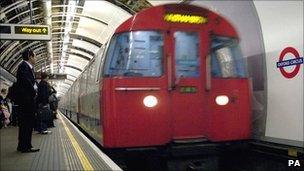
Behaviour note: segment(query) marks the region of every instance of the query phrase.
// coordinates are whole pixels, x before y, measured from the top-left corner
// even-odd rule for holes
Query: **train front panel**
[[[101,96],[101,117],[103,129],[103,145],[108,148],[125,147],[136,147],[162,145],[175,140],[207,139],[211,141],[226,141],[246,139],[250,137],[250,110],[250,84],[246,74],[246,70],[239,47],[239,38],[233,26],[226,20],[220,16],[206,9],[189,5],[179,5],[171,4],[150,8],[138,13],[118,27],[110,42],[107,49],[102,81]]]

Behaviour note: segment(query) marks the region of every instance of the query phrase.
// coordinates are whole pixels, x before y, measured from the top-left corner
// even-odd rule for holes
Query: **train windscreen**
[[[161,32],[153,31],[134,31],[130,32],[121,33],[114,35],[110,43],[109,48],[107,53],[105,69],[105,76],[117,76],[140,77],[158,77],[162,75],[163,71],[162,65],[163,53],[163,36]]]
[[[199,75],[199,66],[200,62],[199,57],[199,37],[197,32],[190,32],[178,31],[174,33],[175,46],[175,50],[176,76],[177,78],[182,76],[183,77],[198,77]]]
[[[245,63],[241,53],[239,45],[237,40],[232,38],[216,36],[212,39],[211,50],[211,73],[213,77],[230,78],[240,78],[247,77],[247,75]]]

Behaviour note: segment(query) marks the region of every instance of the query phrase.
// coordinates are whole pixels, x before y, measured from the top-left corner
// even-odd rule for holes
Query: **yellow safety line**
[[[60,115],[60,118],[63,124],[69,138],[77,154],[78,158],[79,158],[84,169],[85,170],[94,170],[91,164],[88,159],[84,153],[76,140],[65,123],[61,117]]]

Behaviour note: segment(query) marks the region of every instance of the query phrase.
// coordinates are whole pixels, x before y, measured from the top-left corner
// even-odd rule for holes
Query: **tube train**
[[[127,20],[118,27],[112,37],[103,50],[100,50],[61,100],[61,108],[67,116],[79,125],[105,148],[143,147],[164,145],[174,141],[183,140],[183,141],[206,140],[213,142],[217,142],[249,139],[251,130],[251,85],[239,46],[239,37],[234,27],[223,17],[207,9],[191,5],[182,4],[166,4],[141,11]]]

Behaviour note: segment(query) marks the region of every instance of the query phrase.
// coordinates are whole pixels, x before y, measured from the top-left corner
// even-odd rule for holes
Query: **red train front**
[[[246,77],[246,68],[238,44],[239,38],[233,26],[226,20],[220,16],[206,9],[189,5],[172,4],[153,7],[138,13],[118,27],[103,53],[99,52],[71,87],[61,101],[61,108],[66,110],[66,115],[79,125],[90,135],[106,148],[138,147],[163,145],[177,140],[188,141],[207,140],[215,142],[239,140],[249,138],[251,125],[250,90],[250,81]]]
[[[245,65],[243,61],[238,44],[239,39],[236,31],[230,23],[222,17],[206,9],[189,5],[179,5],[171,4],[150,8],[138,13],[123,23],[115,32],[108,45],[105,55],[105,61],[103,65],[102,74],[103,79],[100,80],[100,115],[102,131],[102,145],[107,148],[126,147],[134,147],[163,145],[175,140],[181,140],[206,139],[212,141],[226,141],[246,139],[250,136],[251,111],[250,106],[250,85],[246,75]]]

